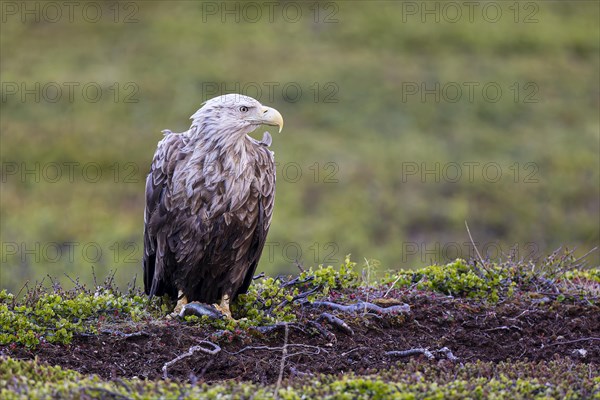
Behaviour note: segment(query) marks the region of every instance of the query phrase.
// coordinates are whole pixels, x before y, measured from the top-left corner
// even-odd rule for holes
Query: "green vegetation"
[[[30,347],[35,347],[42,341],[53,343],[70,343],[74,333],[98,333],[98,327],[105,323],[125,319],[132,322],[139,322],[142,317],[149,314],[144,310],[147,302],[145,297],[116,294],[106,290],[100,290],[94,293],[85,292],[77,293],[73,291],[69,293],[44,293],[34,300],[31,294],[27,300],[17,302],[13,295],[3,290],[0,294],[0,344],[8,344],[13,343]]]
[[[382,279],[366,280],[364,275],[357,272],[355,263],[348,256],[338,270],[330,266],[307,269],[294,279],[265,277],[253,282],[248,292],[232,304],[232,312],[239,320],[215,320],[205,316],[200,317],[192,315],[184,317],[187,323],[207,325],[217,329],[242,333],[248,328],[297,321],[297,314],[304,302],[333,298],[344,303],[352,303],[357,297],[357,293],[365,290],[378,298],[393,290],[418,291],[478,299],[490,304],[512,297],[516,289],[520,296],[536,295],[541,287],[554,290],[554,298],[547,301],[576,302],[592,305],[597,304],[600,291],[600,269],[579,270],[565,260],[572,258],[572,253],[562,254],[563,267],[536,271],[530,264],[518,263],[483,267],[470,266],[462,259],[444,266],[433,265],[415,271],[405,270],[386,274]],[[133,291],[123,294],[113,287],[110,278],[103,286],[91,291],[82,286],[66,291],[55,283],[50,289],[37,286],[20,299],[5,290],[0,292],[0,345],[12,344],[36,347],[42,342],[69,344],[76,333],[96,334],[104,328],[112,330],[116,326],[126,330],[135,330],[137,325],[155,318],[162,318],[171,311],[169,300],[156,298],[151,303],[143,294]],[[553,256],[543,266],[552,266]]]
[[[168,379],[144,380],[134,377],[111,379],[46,364],[36,358],[25,362],[5,355],[20,347],[26,349],[70,344],[74,335],[96,336],[101,333],[126,335],[130,332],[144,332],[148,338],[159,332],[149,333],[152,327],[168,332],[178,327],[191,329],[196,339],[198,334],[224,347],[234,339],[238,343],[251,343],[251,327],[271,325],[284,321],[306,323],[306,316],[300,303],[327,300],[349,305],[364,298],[395,300],[425,298],[427,308],[451,294],[468,311],[470,303],[478,315],[482,313],[482,307],[493,307],[500,300],[505,303],[516,298],[531,305],[545,289],[553,293],[551,319],[555,318],[561,304],[571,302],[570,314],[586,308],[597,309],[600,269],[580,270],[572,252],[551,255],[542,263],[535,265],[523,262],[507,262],[503,265],[477,265],[458,260],[445,266],[434,265],[416,270],[401,270],[374,280],[373,264],[369,262],[360,271],[348,256],[339,269],[328,266],[308,269],[294,279],[263,277],[250,286],[250,291],[234,304],[233,312],[240,320],[227,322],[187,316],[184,321],[167,321],[159,298],[150,302],[134,290],[121,294],[109,279],[91,291],[80,285],[66,292],[55,281],[49,289],[38,285],[19,298],[5,291],[0,292],[0,344],[4,346],[0,360],[0,395],[1,399],[74,398],[100,399],[105,398],[142,399],[166,398],[219,399],[302,399],[313,398],[336,399],[490,399],[600,399],[600,372],[596,363],[579,363],[556,356],[551,360],[533,362],[528,360],[493,362],[465,360],[458,363],[412,359],[388,365],[383,369],[370,369],[339,374],[286,377],[280,384],[261,385],[238,379],[191,383]],[[363,321],[358,314],[347,319],[358,325],[367,323],[366,313]],[[108,346],[108,336],[99,341],[91,341],[85,345]],[[511,315],[523,315],[532,309],[521,312],[514,301]],[[388,319],[388,323],[406,326],[407,322]],[[176,346],[176,353],[184,353],[186,346]],[[137,349],[145,339],[137,339],[134,343]],[[172,350],[166,352],[168,359],[173,357]]]
[[[141,270],[144,179],[162,129],[186,130],[189,117],[206,98],[227,91],[241,91],[279,109],[287,122],[282,135],[274,135],[273,149],[279,162],[274,220],[259,270],[271,274],[295,272],[294,259],[308,265],[340,263],[349,252],[359,259],[378,258],[384,269],[413,268],[474,256],[463,222],[467,221],[482,256],[497,260],[514,248],[518,258],[537,259],[564,245],[576,249],[579,256],[598,244],[599,164],[599,84],[598,1],[499,2],[504,16],[494,24],[483,19],[480,6],[471,23],[465,8],[459,22],[425,20],[402,12],[403,2],[380,1],[339,2],[333,20],[324,20],[334,10],[322,8],[316,23],[310,1],[303,5],[301,20],[293,23],[283,18],[280,6],[271,23],[265,10],[257,23],[208,14],[200,2],[138,1],[133,23],[115,23],[109,1],[98,24],[82,20],[79,7],[72,23],[64,18],[57,23],[9,16],[0,29],[2,83],[24,84],[29,91],[55,81],[63,90],[62,98],[52,102],[42,95],[12,93],[3,85],[0,124],[2,165],[0,286],[16,293],[25,282],[66,273],[90,284],[92,265],[100,275],[116,269],[120,286]],[[86,83],[98,83],[104,96],[96,102],[88,101],[81,93]],[[502,98],[494,102],[481,91],[489,82],[502,88]],[[303,89],[299,98],[282,90],[288,82]],[[79,83],[70,102],[66,82]],[[420,87],[436,90],[439,95],[424,95]],[[119,22],[133,10],[120,8]],[[598,266],[599,254],[593,253],[588,262]],[[455,88],[462,88],[462,97],[454,102]],[[522,7],[515,23],[514,3]],[[470,101],[469,82],[477,83]],[[533,21],[523,21],[534,11]],[[419,93],[406,91],[416,85]]]
[[[563,264],[570,265],[568,261],[576,261],[572,253],[567,252],[558,257],[556,253],[548,257],[545,262],[538,265],[531,263],[515,263],[510,261],[499,264],[489,264],[484,266],[474,267],[467,265],[464,260],[458,260],[454,263],[443,266],[434,265],[414,271],[401,271],[395,274],[387,274],[381,283],[393,283],[394,287],[408,287],[412,285],[417,289],[433,291],[455,296],[471,298],[478,298],[493,302],[497,302],[501,298],[511,297],[517,287],[521,292],[529,290],[535,291],[542,287],[548,287],[553,286],[565,290],[580,289],[574,294],[585,298],[589,296],[593,298],[596,294],[592,287],[573,285],[573,282],[588,282],[596,284],[600,283],[600,269],[583,270],[566,268]],[[554,262],[556,258],[560,260],[559,264]],[[542,271],[535,271],[538,267]]]
[[[414,362],[399,364],[392,370],[382,371],[377,375],[355,376],[351,373],[343,376],[321,376],[284,383],[279,389],[274,385],[260,386],[243,382],[193,385],[177,383],[170,381],[145,381],[137,379],[113,381],[106,381],[94,376],[85,376],[74,371],[43,365],[33,361],[18,361],[5,357],[0,364],[0,396],[7,400],[27,398],[88,398],[92,399],[115,398],[140,399],[171,398],[212,399],[271,399],[276,398],[293,400],[310,398],[329,399],[478,399],[547,399],[551,398],[572,399],[600,399],[600,381],[598,366],[574,365],[558,361],[534,363],[502,363],[496,364],[479,362],[450,367],[431,364],[421,365]],[[564,379],[567,374],[571,379]]]

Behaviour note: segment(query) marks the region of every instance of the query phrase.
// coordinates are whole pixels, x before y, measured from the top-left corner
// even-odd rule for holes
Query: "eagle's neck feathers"
[[[189,131],[184,133],[188,139],[184,151],[187,155],[184,164],[179,172],[186,177],[180,182],[185,182],[185,197],[190,201],[192,210],[201,208],[200,202],[204,203],[208,199],[214,199],[210,203],[221,206],[225,206],[229,209],[235,209],[240,205],[245,202],[253,186],[257,186],[255,171],[256,152],[261,150],[262,145],[247,135],[248,129],[231,128],[214,131],[206,131],[211,126],[193,124]],[[209,206],[205,210],[213,215],[227,211],[223,209],[217,209]],[[197,193],[200,189],[204,193]]]

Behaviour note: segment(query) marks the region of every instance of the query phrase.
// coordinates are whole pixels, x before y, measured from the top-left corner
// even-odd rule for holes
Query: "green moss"
[[[311,292],[304,298],[308,301],[326,297],[331,290],[347,290],[357,288],[359,284],[359,274],[355,271],[356,263],[352,262],[347,255],[344,262],[337,270],[332,266],[319,266],[315,268],[311,268],[301,273],[299,277],[289,279],[266,277],[254,282],[247,293],[239,296],[238,300],[232,306],[233,313],[242,319],[235,321],[215,321],[204,317],[187,320],[207,322],[218,328],[232,330],[272,324],[279,322],[291,322],[296,321],[296,311],[299,306],[297,300],[303,299],[302,294]]]
[[[494,302],[498,301],[501,292],[508,294],[512,294],[515,285],[510,278],[509,271],[497,265],[492,265],[485,269],[477,269],[470,266],[463,260],[459,259],[444,266],[434,265],[423,268],[416,271],[402,270],[394,274],[386,274],[381,283],[386,284],[394,283],[394,287],[400,288],[413,287],[419,290],[433,291],[458,297],[477,298],[484,298]]]
[[[583,270],[575,270],[567,271],[564,275],[565,280],[571,280],[588,281],[598,283],[600,283],[600,267],[595,269]]]
[[[6,344],[13,343],[30,347],[34,347],[44,342],[66,344],[71,342],[74,334],[79,333],[96,333],[98,329],[105,321],[125,320],[134,323],[150,316],[146,308],[148,303],[145,296],[135,295],[123,295],[107,289],[91,293],[86,291],[78,293],[70,292],[42,293],[36,299],[29,298],[16,303],[13,295],[3,290],[0,294],[0,344]]]
[[[600,291],[600,269],[596,268],[587,270],[575,269],[564,271],[549,264],[548,259],[538,265],[530,263],[508,261],[503,263],[488,263],[484,266],[469,266],[465,260],[458,259],[452,263],[445,265],[434,265],[416,270],[401,270],[391,274],[386,274],[379,283],[396,288],[408,288],[426,291],[432,291],[456,297],[480,299],[494,303],[504,298],[509,298],[517,293],[538,292],[551,287],[556,294],[558,300],[571,299],[575,297],[594,303]]]
[[[359,275],[356,271],[356,263],[351,261],[349,255],[347,255],[343,263],[337,271],[331,266],[324,267],[320,266],[315,270],[312,268],[301,273],[300,277],[303,281],[313,276],[313,284],[323,288],[322,294],[327,294],[332,289],[346,289],[359,287]]]
[[[306,270],[297,277],[265,277],[254,282],[247,293],[240,296],[232,305],[232,311],[237,320],[216,320],[205,317],[187,316],[185,323],[209,326],[222,331],[235,333],[246,332],[250,328],[284,322],[295,322],[303,303],[318,300],[327,300],[345,303],[380,296],[391,290],[436,292],[456,297],[477,299],[493,303],[516,294],[535,296],[536,290],[551,287],[556,296],[552,299],[561,302],[583,301],[594,304],[600,291],[600,273],[598,269],[583,270],[569,269],[563,272],[548,267],[549,261],[536,268],[528,264],[508,262],[501,264],[488,263],[483,267],[472,266],[460,259],[443,266],[433,265],[417,270],[401,270],[366,283],[362,277],[373,272],[369,263],[367,271],[359,271],[348,255],[339,268],[320,266]],[[144,295],[137,293],[121,294],[109,287],[92,292],[82,288],[68,292],[55,288],[50,292],[39,289],[27,294],[23,299],[17,301],[14,295],[4,290],[0,292],[0,344],[14,344],[33,347],[45,342],[66,344],[71,342],[73,335],[81,333],[96,333],[103,324],[122,321],[128,324],[135,324],[151,317],[164,317],[170,310],[163,298],[149,302]]]
[[[448,367],[411,362],[400,364],[379,373],[365,376],[358,376],[351,374],[340,376],[327,375],[284,382],[279,390],[273,385],[263,386],[241,382],[193,385],[168,381],[145,381],[137,379],[106,381],[94,376],[86,376],[74,371],[41,364],[36,361],[19,361],[5,357],[0,363],[0,397],[4,399],[39,398],[120,398],[143,399],[166,398],[217,399],[272,399],[278,397],[282,399],[301,399],[312,398],[335,399],[435,399],[458,398],[481,399],[537,399],[560,398],[567,399],[600,398],[600,380],[597,366],[580,364],[575,365],[563,360],[536,363],[516,362],[503,362],[497,364],[478,362]]]

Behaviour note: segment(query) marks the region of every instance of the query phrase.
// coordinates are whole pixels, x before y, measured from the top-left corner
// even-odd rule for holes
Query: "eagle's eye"
[[[249,108],[245,106],[241,106],[239,109],[240,111],[245,113],[246,112],[250,109]]]

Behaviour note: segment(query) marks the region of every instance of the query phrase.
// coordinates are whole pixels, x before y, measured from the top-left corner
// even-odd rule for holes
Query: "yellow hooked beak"
[[[279,133],[281,132],[284,124],[282,116],[276,109],[264,106],[262,108],[262,114],[260,119],[261,123],[268,125],[275,126],[279,126]]]

